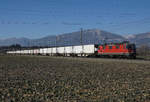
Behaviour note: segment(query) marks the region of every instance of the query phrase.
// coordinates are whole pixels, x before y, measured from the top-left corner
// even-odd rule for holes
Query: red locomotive
[[[136,49],[135,44],[131,44],[128,42],[124,42],[120,43],[114,43],[99,45],[98,48],[98,56],[103,56],[103,57],[107,56],[108,57],[125,57],[132,58],[136,58]]]

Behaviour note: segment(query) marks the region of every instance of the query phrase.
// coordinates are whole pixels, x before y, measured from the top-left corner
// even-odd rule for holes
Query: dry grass
[[[49,57],[17,56],[1,56],[0,59],[0,102],[67,102],[110,102],[150,102],[150,64],[148,61],[126,60],[120,59],[122,60],[116,59],[101,59],[69,58]]]

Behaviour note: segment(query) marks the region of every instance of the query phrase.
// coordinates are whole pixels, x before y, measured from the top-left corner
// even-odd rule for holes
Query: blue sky
[[[150,30],[150,8],[149,3],[150,5],[150,0],[0,0],[0,38],[20,37],[37,38],[43,37],[49,35],[53,35],[77,31],[81,28],[86,29],[91,29],[95,28],[115,33],[122,35],[134,34],[138,33],[149,32]]]

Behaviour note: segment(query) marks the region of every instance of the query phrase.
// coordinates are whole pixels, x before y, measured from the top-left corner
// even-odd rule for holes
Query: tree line
[[[150,56],[150,47],[146,45],[142,45],[138,47],[137,50],[137,55],[144,56]]]

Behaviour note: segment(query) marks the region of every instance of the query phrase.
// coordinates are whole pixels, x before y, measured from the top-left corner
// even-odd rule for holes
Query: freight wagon
[[[97,53],[97,50],[96,45],[92,44],[90,45],[86,45],[70,46],[58,47],[46,48],[32,49],[28,50],[24,50],[10,51],[6,52],[9,54],[23,54],[36,55],[40,54],[41,55],[49,55],[53,56],[53,55],[68,56],[87,56],[92,55]]]

